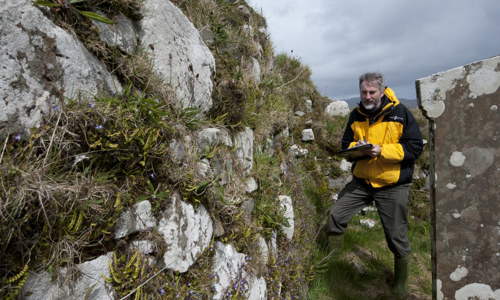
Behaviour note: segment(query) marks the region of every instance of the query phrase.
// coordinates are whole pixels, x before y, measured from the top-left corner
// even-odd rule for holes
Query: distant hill
[[[398,98],[400,102],[410,109],[414,109],[418,107],[417,99],[412,99]],[[352,109],[357,106],[358,103],[359,105],[360,99],[359,97],[354,97],[352,98],[345,99],[342,101],[346,101],[348,104],[350,109]]]

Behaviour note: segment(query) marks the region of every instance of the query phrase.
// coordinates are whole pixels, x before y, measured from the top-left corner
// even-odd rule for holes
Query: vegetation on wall
[[[266,27],[265,19],[242,1],[214,0],[173,0],[200,31],[207,29],[213,34],[213,42],[208,44],[216,60],[217,71],[214,78],[213,107],[206,118],[198,117],[198,110],[174,108],[168,89],[151,71],[151,66],[140,51],[134,56],[127,55],[102,42],[84,11],[99,11],[110,21],[120,12],[132,18],[138,18],[139,0],[114,0],[57,1],[52,4],[47,13],[62,27],[78,36],[91,52],[103,61],[126,84],[122,94],[114,97],[97,97],[91,102],[63,98],[45,118],[39,129],[33,129],[30,136],[19,134],[7,136],[3,142],[0,157],[0,215],[2,219],[0,230],[0,297],[15,297],[29,273],[44,269],[58,277],[57,269],[65,267],[72,272],[74,264],[91,259],[115,249],[115,256],[110,262],[111,276],[105,280],[114,287],[119,295],[147,299],[156,298],[205,299],[214,294],[212,267],[214,241],[187,273],[167,272],[113,237],[113,227],[124,209],[145,199],[152,201],[154,213],[159,213],[172,193],[178,190],[185,201],[195,205],[203,204],[224,225],[224,233],[218,240],[233,245],[248,257],[246,269],[266,278],[269,299],[330,299],[343,293],[357,294],[353,291],[324,287],[333,282],[353,281],[356,288],[362,288],[348,261],[339,259],[326,263],[325,245],[320,233],[333,194],[339,191],[329,189],[326,177],[338,177],[342,172],[337,165],[341,158],[336,156],[346,117],[326,117],[323,112],[330,100],[320,95],[310,78],[311,70],[296,57],[286,54],[274,55],[269,36],[259,29]],[[210,149],[197,149],[180,163],[174,160],[167,145],[173,139],[188,135],[195,129],[222,126],[235,133],[248,125],[255,133],[254,167],[248,176],[237,166],[233,170],[233,181],[223,186],[217,173],[211,178],[204,178],[192,171],[202,158],[227,161],[235,149],[220,145]],[[415,218],[409,226],[416,229],[413,237],[420,245],[416,250],[423,273],[430,263],[425,255],[430,251],[420,241],[425,240],[428,205],[427,194],[422,191],[423,181],[416,181],[410,209]],[[293,200],[295,216],[295,232],[293,240],[288,240],[276,229],[287,224],[278,201],[278,195],[289,195]],[[255,177],[259,188],[251,196],[256,202],[250,217],[245,214],[241,205],[232,200],[241,196],[243,181],[247,176]],[[277,252],[267,263],[250,259],[258,256],[256,244],[259,235],[268,239],[277,231]],[[316,137],[315,143],[300,143],[306,120],[294,116],[296,110],[305,110],[305,100],[313,100],[313,109],[310,113]],[[382,235],[376,236],[377,245],[368,278],[372,284],[379,284],[376,278],[384,275],[375,268],[388,263]],[[372,247],[365,242],[373,231],[363,234],[357,226],[348,236],[347,248]],[[293,140],[309,151],[309,155],[298,160],[288,152]],[[233,299],[244,299],[245,281],[236,281],[228,295]],[[263,73],[256,82],[247,65],[252,58],[259,59]],[[265,145],[268,139],[276,143],[271,155]],[[285,137],[282,132],[289,132],[292,137]]]

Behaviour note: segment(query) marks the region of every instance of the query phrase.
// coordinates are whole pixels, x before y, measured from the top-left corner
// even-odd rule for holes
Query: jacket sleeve
[[[382,149],[381,158],[387,161],[397,162],[406,161],[411,161],[417,159],[422,152],[423,148],[422,136],[417,122],[412,114],[406,107],[402,106],[403,110],[402,115],[404,116],[405,122],[403,125],[403,132],[397,144],[385,144]]]
[[[418,124],[415,119],[411,112],[406,108],[405,109],[407,119],[407,123],[404,129],[403,134],[400,139],[400,143],[403,147],[404,153],[404,160],[415,160],[419,157],[423,150],[423,142],[421,133]]]
[[[356,114],[356,110],[354,110],[350,113],[349,117],[342,139],[342,144],[341,146],[342,150],[346,149],[350,147],[351,147],[351,143],[354,142],[354,132],[352,128],[352,124],[354,123],[354,115]]]

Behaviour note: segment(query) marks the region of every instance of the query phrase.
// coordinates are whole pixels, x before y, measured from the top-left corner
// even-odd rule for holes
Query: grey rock
[[[254,135],[253,131],[248,127],[246,127],[245,130],[236,134],[234,140],[234,144],[238,146],[235,151],[236,156],[238,157],[241,164],[244,168],[245,173],[248,174],[251,170],[253,166],[253,155]]]
[[[325,113],[331,116],[345,116],[349,114],[350,110],[347,102],[345,101],[334,101],[329,104],[328,105],[325,110]]]
[[[138,46],[137,41],[137,34],[135,28],[134,22],[121,13],[120,13],[115,24],[105,24],[107,23],[93,21],[94,25],[98,26],[100,33],[100,38],[111,46],[115,46],[119,49],[131,55],[135,54]]]
[[[251,299],[256,300],[267,299],[267,286],[264,278],[249,274],[247,272],[245,267],[246,263],[244,254],[238,253],[234,247],[228,244],[217,242],[215,246],[215,256],[213,268],[213,273],[215,274],[214,293],[211,299],[226,299],[226,292],[233,284],[239,284],[244,288],[246,288],[245,299]]]
[[[213,172],[211,169],[210,162],[207,160],[209,159],[203,159],[197,163],[198,170],[197,171],[200,176],[204,178],[209,178],[213,177]]]
[[[308,154],[308,150],[302,148],[298,145],[295,144],[290,147],[290,151],[294,157],[299,157],[304,156]]]
[[[200,30],[200,34],[204,42],[208,45],[212,45],[215,41],[215,36],[213,32],[208,28],[205,27]]]
[[[252,213],[255,207],[255,201],[253,198],[249,198],[249,199],[244,200],[241,205],[241,209],[243,210],[243,215],[249,220],[253,219],[252,218]]]
[[[314,134],[313,130],[309,128],[310,129],[304,129],[302,132],[302,141],[305,142],[310,142],[315,140]]]
[[[214,128],[206,128],[201,130],[197,134],[197,141],[198,147],[201,153],[202,152],[207,150],[211,150],[215,147],[221,145],[225,145],[231,147],[233,145],[231,137],[228,131],[224,129]]]
[[[377,222],[375,220],[366,218],[362,218],[361,220],[360,218],[360,224],[368,227],[369,228],[374,228],[376,226]]]
[[[132,248],[138,251],[142,254],[147,255],[154,253],[156,249],[156,247],[154,243],[150,241],[144,240],[140,240],[142,241],[133,241],[131,244],[131,248]]]
[[[151,209],[151,203],[147,200],[136,204],[131,207],[127,209],[121,214],[119,219],[115,226],[115,239],[122,238],[133,233],[149,230],[153,229],[156,225],[156,220],[153,215]]]
[[[0,6],[0,21],[2,28],[0,38],[0,67],[2,71],[0,77],[0,136],[18,132],[24,132],[29,134],[29,129],[40,126],[42,117],[51,112],[56,112],[61,105],[60,99],[90,99],[98,93],[113,94],[121,92],[121,85],[105,66],[89,53],[81,42],[77,40],[70,34],[57,26],[43,14],[41,9],[33,5],[31,1],[21,0],[19,1],[7,1]]]
[[[343,188],[348,182],[352,180],[352,175],[348,173],[344,173],[346,174],[341,174],[340,176],[335,178],[327,177],[328,188],[330,189],[334,189],[339,190]]]
[[[110,299],[115,299],[112,287],[106,284],[103,277],[110,277],[110,273],[108,261],[112,260],[113,254],[109,253],[93,260],[76,265],[78,273],[76,281],[72,282],[72,288],[69,287],[67,280],[67,269],[63,268],[59,272],[58,280],[52,281],[52,275],[45,271],[30,274],[27,279],[21,293],[24,299],[34,300],[55,299],[87,299],[91,300]]]
[[[350,171],[352,167],[352,163],[347,161],[346,159],[342,159],[341,163],[340,164],[340,169],[345,172],[349,172]]]
[[[310,113],[311,111],[312,113],[312,104],[313,104],[312,100],[308,99],[305,102],[306,112]]]
[[[278,198],[280,205],[281,208],[284,212],[284,216],[287,220],[289,226],[282,225],[281,228],[287,239],[291,240],[293,238],[294,230],[294,213],[293,204],[292,200],[290,196],[283,195],[279,195]]]
[[[257,239],[258,252],[260,257],[260,260],[264,263],[262,264],[267,264],[269,256],[269,248],[265,240],[262,236],[259,235]]]
[[[211,95],[213,86],[212,76],[215,72],[215,60],[211,52],[202,39],[198,31],[181,10],[169,1],[155,0],[145,0],[142,9],[144,17],[139,23],[138,37],[142,45],[152,45],[145,48],[153,63],[153,69],[163,80],[165,84],[169,84],[177,97],[179,108],[199,108],[204,112],[208,111],[212,105]]]
[[[178,271],[182,273],[188,270],[190,266],[194,264],[208,246],[213,234],[213,223],[210,216],[205,208],[201,204],[196,211],[192,205],[184,202],[177,192],[171,196],[169,205],[158,225],[157,229],[159,233],[163,235],[163,238],[166,244],[166,250],[163,257],[166,267],[171,270]]]
[[[215,255],[213,269],[213,273],[215,274],[214,293],[212,299],[227,299],[224,297],[227,289],[238,280],[242,278],[241,272],[245,262],[245,255],[241,253],[238,253],[234,247],[228,244],[224,244],[220,242],[216,242],[215,249]]]
[[[262,277],[258,277],[250,274],[248,282],[249,287],[247,293],[246,292],[247,298],[249,300],[262,300],[267,299],[267,284],[264,278]]]
[[[250,194],[254,192],[258,189],[258,185],[255,179],[256,178],[250,177],[245,182],[246,186],[245,187],[245,192]]]

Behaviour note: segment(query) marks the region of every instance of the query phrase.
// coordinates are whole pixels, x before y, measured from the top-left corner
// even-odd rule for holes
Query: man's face
[[[371,111],[375,110],[379,108],[381,104],[381,99],[383,95],[383,91],[380,91],[379,87],[377,82],[371,82],[363,81],[360,86],[360,93],[361,103],[366,110]]]

